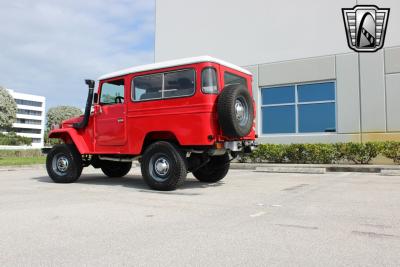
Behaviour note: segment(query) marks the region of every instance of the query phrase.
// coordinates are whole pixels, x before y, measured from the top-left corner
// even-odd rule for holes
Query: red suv
[[[159,190],[173,190],[183,183],[189,171],[201,182],[216,182],[225,177],[229,169],[230,161],[240,153],[251,152],[255,145],[255,105],[252,95],[252,77],[250,72],[242,68],[215,58],[204,56],[152,64],[130,68],[100,76],[97,93],[94,93],[94,80],[86,80],[89,90],[84,116],[63,121],[60,126],[54,126],[48,137],[62,139],[64,144],[56,145],[48,151],[46,165],[49,176],[56,182],[63,183],[74,182],[80,177],[83,167],[91,165],[95,168],[100,168],[108,177],[122,177],[129,172],[133,160],[137,159],[140,163],[143,178],[151,188]]]

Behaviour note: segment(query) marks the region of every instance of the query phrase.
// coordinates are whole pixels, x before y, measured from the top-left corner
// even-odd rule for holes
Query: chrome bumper
[[[228,141],[224,142],[224,148],[227,150],[235,152],[240,152],[242,151],[246,153],[250,153],[256,148],[258,144],[253,140],[244,140],[242,141]]]

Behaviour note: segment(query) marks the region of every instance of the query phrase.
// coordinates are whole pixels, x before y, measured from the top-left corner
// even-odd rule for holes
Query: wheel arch
[[[180,143],[178,139],[174,133],[170,131],[153,131],[147,133],[143,141],[142,146],[141,153],[143,153],[148,146],[153,143],[157,141],[167,141],[173,143],[177,145],[180,145]]]
[[[92,152],[89,148],[85,140],[82,135],[79,134],[76,130],[71,128],[66,128],[68,129],[62,129],[52,130],[49,134],[49,138],[57,138],[62,140],[66,144],[74,144],[78,150],[80,154],[89,154]]]

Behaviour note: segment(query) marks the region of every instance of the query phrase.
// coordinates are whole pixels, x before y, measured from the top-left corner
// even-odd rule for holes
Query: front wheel
[[[217,182],[223,179],[227,174],[229,170],[230,166],[229,155],[225,154],[221,156],[215,156],[211,157],[209,162],[197,170],[194,171],[193,174],[195,178],[202,182],[213,183]]]
[[[146,149],[143,155],[141,163],[141,169],[144,180],[152,189],[164,191],[174,190],[185,181],[187,173],[187,168],[186,159],[177,146],[168,142],[160,141],[152,144]]]
[[[53,147],[48,154],[46,160],[46,168],[49,175],[52,180],[57,183],[71,183],[76,181],[80,176],[83,168],[82,159],[80,154],[74,145],[70,144],[58,144]]]

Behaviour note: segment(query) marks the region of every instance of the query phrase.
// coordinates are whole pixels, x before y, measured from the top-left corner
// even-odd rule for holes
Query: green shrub
[[[265,146],[264,144],[260,144],[249,156],[249,159],[254,163],[261,162],[265,160],[265,155],[266,149],[265,151]]]
[[[285,150],[286,157],[290,163],[306,163],[307,161],[307,156],[306,145],[304,144],[291,144],[286,147],[286,152]]]
[[[286,161],[287,154],[286,150],[287,150],[288,145],[278,144],[264,144],[262,150],[263,155],[262,159],[267,161],[269,162],[278,163],[282,163]]]
[[[323,164],[329,164],[338,163],[344,160],[353,162],[357,164],[367,164],[380,153],[398,163],[400,163],[400,142],[369,142],[365,143],[345,143],[323,144],[292,144],[288,145],[280,144],[261,144],[250,154],[240,156],[239,161],[242,162],[247,162],[250,160],[254,163],[262,162],[277,163],[300,163]]]
[[[338,162],[341,158],[341,153],[338,152],[334,144],[305,144],[304,147],[304,152],[303,152],[305,159],[302,160],[303,162],[317,164],[330,164]]]
[[[0,133],[0,145],[8,145],[12,146],[27,145],[31,145],[32,141],[32,139],[28,137],[26,137],[20,136],[13,132],[9,132],[11,133],[4,133],[6,134]]]
[[[367,164],[380,153],[382,147],[381,143],[375,142],[359,143],[355,143],[352,142],[348,143],[337,144],[338,153],[344,158],[349,161],[351,161],[357,164]]]
[[[390,141],[388,141],[383,143],[381,149],[381,153],[386,157],[393,160],[396,163],[400,163],[400,142]]]
[[[237,160],[241,163],[245,163],[249,161],[247,160],[249,160],[251,156],[254,152],[250,153],[252,154],[247,154],[241,153],[239,154]]]
[[[277,144],[260,144],[252,153],[248,155],[246,159],[250,159],[252,163],[258,163],[268,161],[266,162],[275,163],[281,163],[286,161],[286,149],[287,145]]]

